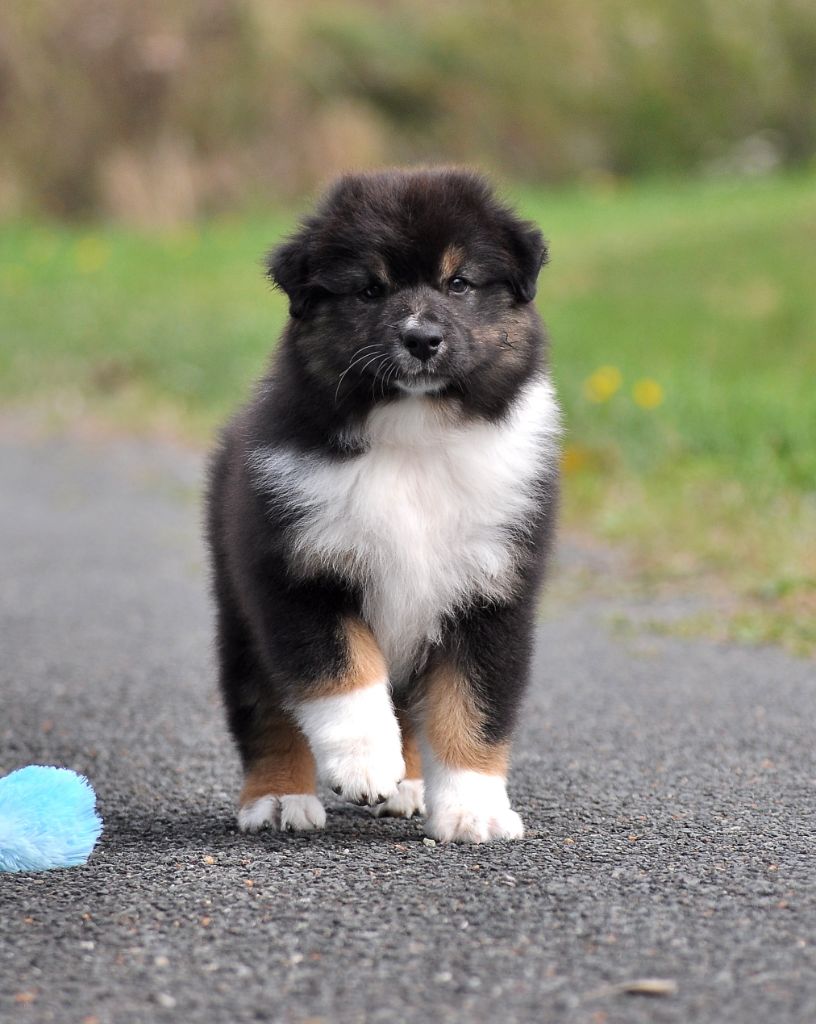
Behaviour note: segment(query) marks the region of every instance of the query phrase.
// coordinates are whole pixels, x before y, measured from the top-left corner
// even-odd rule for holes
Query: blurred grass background
[[[640,581],[700,586],[723,601],[682,627],[816,651],[816,9],[810,0],[641,0],[464,2],[460,0],[276,4],[252,0],[40,0],[8,0],[0,9],[0,400],[15,411],[30,409],[59,427],[89,420],[205,441],[262,367],[284,319],[284,303],[262,279],[260,256],[292,223],[306,196],[336,170],[442,158],[476,164],[498,175],[505,192],[541,224],[551,243],[552,261],[542,276],[539,306],[553,334],[555,371],[565,408],[565,526],[624,544]]]
[[[816,10],[811,0],[336,0],[39,0],[5,0],[0,7],[0,211],[46,210],[57,215],[104,214],[142,223],[163,223],[247,205],[248,200],[298,196],[341,167],[440,158],[477,163],[532,183],[673,172],[761,170],[808,161],[816,150]]]

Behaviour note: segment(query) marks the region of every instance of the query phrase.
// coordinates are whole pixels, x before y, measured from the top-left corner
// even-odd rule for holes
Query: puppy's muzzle
[[[441,351],[444,345],[444,339],[442,328],[436,324],[426,323],[404,329],[400,335],[400,341],[409,354],[424,365]]]

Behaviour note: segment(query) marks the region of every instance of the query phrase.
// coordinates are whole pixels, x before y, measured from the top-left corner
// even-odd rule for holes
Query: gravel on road
[[[510,793],[528,828],[524,841],[479,847],[433,845],[423,840],[422,821],[376,821],[366,810],[329,803],[328,830],[308,835],[238,835],[232,814],[239,767],[222,722],[211,655],[211,618],[199,524],[200,457],[146,442],[6,441],[0,447],[0,774],[29,763],[64,764],[87,774],[97,790],[106,830],[88,866],[39,874],[0,875],[0,1021],[86,1024],[292,1022],[545,1022],[573,1024],[803,1024],[816,1020],[816,666],[772,649],[742,648],[613,628],[623,598],[549,599],[540,631],[534,681],[518,740]],[[566,562],[582,553],[565,547]]]

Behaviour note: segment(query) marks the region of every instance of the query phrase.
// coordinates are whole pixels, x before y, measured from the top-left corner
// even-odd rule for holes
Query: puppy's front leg
[[[399,728],[391,700],[385,662],[371,631],[358,619],[347,618],[341,622],[345,649],[342,672],[310,688],[309,694],[291,705],[292,714],[308,741],[316,762],[318,775],[346,800],[361,804],[379,804],[393,794],[405,773]]]
[[[424,793],[424,785],[422,779],[421,757],[413,714],[404,709],[398,710],[397,715],[402,735],[402,752],[405,765],[405,778],[400,782],[397,792],[376,808],[375,813],[378,817],[399,817],[410,818],[415,814],[425,814]]]
[[[526,679],[529,654],[529,625],[523,619],[513,622],[506,610],[481,611],[459,624],[426,676],[423,705],[422,750],[427,811],[426,832],[437,840],[479,843],[497,839],[519,839],[524,831],[520,816],[511,808],[506,788],[510,749],[510,734]]]

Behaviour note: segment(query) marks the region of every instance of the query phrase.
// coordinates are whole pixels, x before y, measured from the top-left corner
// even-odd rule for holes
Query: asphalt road
[[[372,820],[365,810],[332,805],[327,832],[305,836],[239,836],[232,821],[238,767],[221,722],[210,651],[210,616],[195,504],[201,466],[196,456],[136,443],[18,443],[0,442],[0,772],[33,762],[64,764],[86,773],[97,789],[106,831],[88,866],[39,875],[0,875],[0,1019],[17,1022],[218,1022],[273,1021],[470,1022],[802,1024],[816,1020],[816,666],[772,650],[728,647],[614,629],[621,599],[550,601],[541,632],[535,684],[521,730],[511,791],[529,831],[523,842],[471,848],[423,845],[422,823]],[[632,994],[624,988],[642,977],[674,982],[675,994]]]

